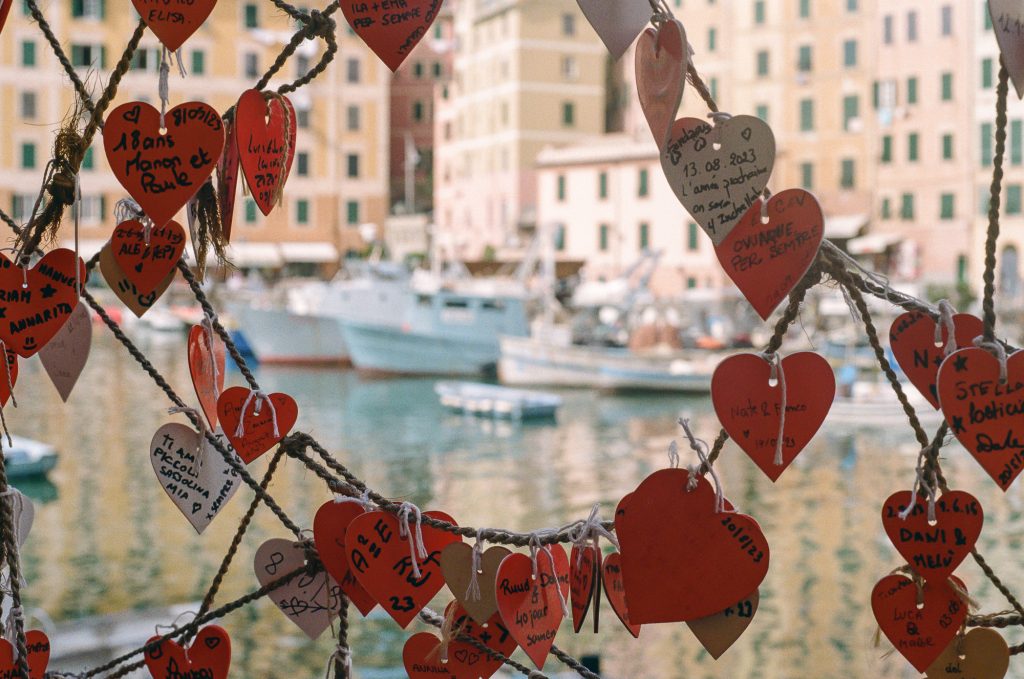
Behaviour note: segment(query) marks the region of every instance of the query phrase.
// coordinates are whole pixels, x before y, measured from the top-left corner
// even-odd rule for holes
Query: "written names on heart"
[[[897,362],[910,381],[935,409],[939,408],[937,381],[938,371],[946,355],[944,350],[948,337],[948,330],[942,326],[940,342],[936,344],[936,322],[929,315],[916,311],[909,311],[898,316],[891,325],[889,335],[891,350]],[[982,320],[970,314],[953,314],[953,320],[956,349],[972,347],[974,338],[983,334]]]
[[[911,504],[912,496],[910,491],[900,491],[890,496],[883,505],[881,514],[884,528],[897,550],[917,573],[926,578],[943,578],[951,574],[970,552],[979,537],[983,523],[983,511],[981,505],[975,497],[964,491],[953,490],[944,492],[936,501],[934,523],[928,520],[927,497],[917,494],[907,518],[902,517],[903,512]]]
[[[141,19],[157,36],[168,50],[174,52],[198,29],[213,10],[217,0],[131,0]]]
[[[87,274],[84,263],[72,250],[60,248],[47,253],[30,269],[22,269],[5,256],[0,254],[0,338],[8,349],[25,358],[30,357],[40,350],[59,331],[72,315],[79,301],[76,285],[75,267],[78,267],[78,281],[84,286]]]
[[[25,634],[25,638],[29,671],[29,679],[44,679],[46,673],[51,651],[49,637],[41,630],[28,630]],[[14,645],[8,639],[0,638],[0,679],[19,679],[24,676],[19,669]]]
[[[146,226],[137,220],[127,220],[117,225],[111,238],[110,245],[115,259],[121,272],[132,282],[140,293],[145,294],[152,293],[173,270],[183,253],[185,245],[185,233],[183,228],[173,220],[164,225],[147,230]]]
[[[173,640],[161,640],[161,636],[154,636],[148,640],[145,656],[145,664],[154,679],[227,679],[231,658],[231,647],[229,635],[222,627],[210,625],[200,629],[188,650]]]
[[[314,640],[330,627],[332,618],[336,615],[340,607],[343,594],[337,583],[324,571],[312,573],[301,573],[268,595],[278,608],[310,638]],[[304,543],[278,538],[265,541],[258,549],[254,559],[254,569],[261,586],[266,586],[298,569],[307,567]]]
[[[392,71],[396,71],[412,50],[426,34],[441,8],[442,0],[341,0],[339,4],[346,19],[354,31]]]
[[[261,91],[250,89],[243,93],[236,106],[234,133],[237,138],[239,162],[254,200],[264,215],[268,215],[277,202],[288,176],[295,153],[297,127],[294,108],[286,97],[277,96],[266,99]]]
[[[921,673],[941,654],[959,630],[967,614],[967,605],[950,583],[954,584],[963,591],[963,583],[955,578],[927,580],[921,585],[905,575],[893,574],[880,579],[872,591],[871,602],[873,612],[879,627],[900,654],[904,656]]]
[[[533,560],[526,554],[514,553],[504,559],[497,572],[497,592],[498,610],[505,625],[514,639],[539,669],[543,668],[563,616],[562,602],[567,600],[570,590],[568,557],[562,545],[555,544],[538,549],[535,578]]]

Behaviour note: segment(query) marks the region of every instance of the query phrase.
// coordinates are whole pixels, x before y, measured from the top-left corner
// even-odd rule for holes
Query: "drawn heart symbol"
[[[235,127],[232,121],[224,121],[226,137],[225,147],[217,166],[217,181],[218,189],[217,193],[221,215],[222,230],[225,242],[230,241],[233,213],[236,197],[240,161]]]
[[[294,108],[289,100],[283,96],[266,99],[259,90],[251,89],[243,93],[236,106],[234,132],[237,137],[238,155],[241,168],[254,200],[264,215],[268,215],[277,202],[289,174],[295,152],[297,126]],[[288,132],[287,143],[285,139],[286,128]]]
[[[569,559],[570,569],[570,597],[571,609],[574,632],[579,633],[593,602],[594,606],[594,632],[598,632],[600,599],[599,594],[601,567],[601,554],[593,544],[586,545],[574,545],[571,551]]]
[[[938,391],[941,410],[954,435],[1005,492],[1024,468],[1024,423],[1020,420],[1024,410],[1024,352],[1015,352],[1007,358],[1007,384],[1000,384],[999,362],[989,351],[979,348],[965,348],[952,353],[943,361],[938,373]]]
[[[116,261],[109,241],[102,249],[100,253],[99,266],[101,273],[111,289],[127,308],[131,310],[139,318],[153,306],[171,284],[176,274],[176,269],[172,269],[165,279],[159,283],[155,289],[148,293],[142,293],[121,269]]]
[[[84,287],[87,275],[84,263],[72,250],[60,248],[47,253],[31,268],[26,270],[16,265],[0,253],[0,337],[6,348],[25,358],[31,357],[50,341],[69,319],[80,301],[76,289],[75,265],[79,267],[78,283]]]
[[[150,230],[148,245],[145,236],[146,227],[138,220],[128,220],[117,225],[111,238],[110,248],[119,268],[140,294],[148,294],[157,288],[174,270],[184,251],[185,243],[185,233],[183,227],[173,220],[161,227],[155,227]]]
[[[1024,97],[1024,39],[1021,34],[1020,26],[1024,25],[1024,9],[1019,2],[1012,0],[988,0],[988,8],[994,33],[1002,56],[1002,62],[1005,66],[1014,85],[1018,98]]]
[[[442,662],[440,650],[441,641],[437,636],[429,632],[421,632],[411,636],[407,639],[403,648],[403,663],[409,679],[434,679],[439,676],[451,676],[447,662]],[[452,655],[449,649],[449,663]]]
[[[502,620],[512,637],[526,653],[538,668],[542,670],[563,617],[563,603],[569,595],[569,563],[565,550],[561,545],[553,544],[537,551],[537,578],[533,577],[534,567],[530,556],[515,552],[504,559],[498,569],[497,578],[497,592],[498,610]]]
[[[226,365],[226,347],[220,336],[209,327],[198,323],[190,329],[187,345],[188,362],[191,379],[202,410],[211,429],[217,426],[217,402],[223,389]]]
[[[979,536],[983,525],[983,511],[981,505],[973,495],[963,491],[946,491],[937,499],[935,507],[935,524],[928,522],[927,497],[919,494],[913,502],[913,508],[905,520],[899,517],[912,500],[910,491],[899,491],[890,496],[883,505],[881,515],[884,529],[897,550],[917,573],[928,580],[941,580],[953,572],[971,551]]]
[[[713,372],[711,390],[715,412],[726,432],[772,481],[776,481],[817,432],[829,411],[835,394],[835,377],[827,360],[812,352],[798,352],[781,359],[781,377],[774,384],[770,381],[773,364],[756,354],[737,354],[722,360]],[[782,464],[774,464],[782,409],[783,385],[785,389],[786,414],[783,433]],[[738,600],[742,594],[729,599]]]
[[[46,672],[50,655],[50,643],[46,634],[39,630],[28,630],[26,634],[27,659],[30,679],[44,679]],[[18,667],[14,645],[6,639],[0,638],[0,676],[16,677],[21,676]]]
[[[364,617],[375,607],[377,602],[356,579],[350,567],[345,547],[345,537],[347,529],[352,520],[366,511],[359,503],[329,501],[320,507],[315,516],[313,526],[314,540],[318,553],[325,568]]]
[[[769,199],[766,210],[768,222],[762,220],[762,199],[757,199],[722,241],[714,249],[723,268],[762,319],[766,320],[806,273],[816,258],[824,231],[824,218],[819,204],[813,195],[801,189],[788,189],[775,194]]]
[[[232,387],[223,391],[217,401],[218,418],[226,435],[241,459],[248,465],[287,436],[297,420],[298,408],[293,398],[283,393],[273,393],[264,398],[244,387]]]
[[[670,130],[668,142],[661,151],[661,164],[670,185],[681,203],[717,246],[723,242],[734,227],[761,195],[771,175],[775,156],[775,141],[770,127],[758,118],[741,114],[713,126],[698,118],[682,118],[675,121]]]
[[[76,305],[70,317],[63,326],[39,352],[40,360],[49,378],[56,388],[62,400],[66,402],[74,386],[85,367],[91,347],[92,325],[88,307],[84,305]]]
[[[663,149],[667,141],[668,134],[680,106],[685,83],[685,75],[689,58],[684,28],[678,20],[664,21],[658,29],[648,28],[641,33],[635,52],[635,76],[640,105],[659,149]],[[632,6],[632,3],[616,3],[617,6]]]
[[[650,7],[639,3],[616,0],[576,0],[584,15],[604,44],[614,60],[619,60],[633,41],[649,22],[652,14]]]
[[[203,677],[209,679],[226,679],[231,661],[231,644],[227,631],[218,626],[210,625],[200,629],[188,650],[173,640],[160,641],[160,636],[150,637],[145,654],[145,663],[153,679],[175,679],[183,677]]]
[[[952,580],[963,590],[963,584],[955,578],[925,581],[920,592],[913,579],[897,574],[883,577],[873,588],[871,600],[873,612],[879,627],[894,646],[918,671],[923,672],[943,651],[953,639],[967,615],[967,606],[950,584]],[[919,597],[924,606],[918,606]]]
[[[340,0],[339,5],[345,17],[353,30],[394,73],[428,31],[440,9],[443,0],[405,0],[399,9],[393,3],[372,3],[365,0]]]
[[[500,614],[496,612],[482,624],[472,618],[457,601],[452,601],[446,606],[445,617],[452,616],[453,628],[460,636],[464,635],[472,638],[507,658],[515,651],[517,644],[502,620]],[[458,679],[487,679],[499,670],[503,663],[466,642],[454,641],[449,648],[449,672]]]
[[[752,517],[729,511],[715,512],[715,493],[710,483],[701,476],[692,492],[687,490],[690,476],[685,469],[665,469],[652,473],[635,490],[620,501],[616,511],[615,526],[620,545],[621,566],[629,619],[632,624],[687,621],[718,613],[756,590],[767,573],[770,555],[768,544],[757,523]],[[678,568],[685,568],[686,578],[669,578],[664,574]],[[669,523],[664,517],[678,517]],[[694,582],[702,583],[700,587],[693,587]]]
[[[416,535],[415,522],[410,518],[410,536],[401,536],[399,518],[389,512],[376,511],[359,514],[349,523],[345,536],[345,543],[350,565],[358,581],[366,590],[402,628],[406,627],[445,585],[440,565],[440,554],[449,543],[461,541],[460,536],[426,525],[422,526],[423,544],[427,557],[416,559],[419,570],[419,576],[413,570],[413,552],[409,541]],[[453,519],[444,512],[425,512],[423,516],[454,523]]]
[[[180,423],[168,423],[158,429],[151,440],[150,453],[151,463],[158,480],[170,499],[200,535],[238,490],[240,483],[238,474],[204,436],[190,427]],[[223,445],[230,446],[229,441],[219,429],[214,435]]]
[[[948,338],[948,331],[944,326],[941,330],[941,343],[937,346],[935,342],[936,322],[929,316],[920,312],[913,311],[903,313],[894,320],[890,328],[890,347],[897,362],[910,381],[934,408],[938,409],[937,378],[939,367],[945,357],[944,347]],[[960,349],[973,346],[973,339],[983,334],[983,322],[971,314],[955,314],[953,318],[956,347]]]
[[[974,628],[961,638],[955,638],[929,667],[925,672],[927,679],[945,679],[949,677],[960,679],[1003,679],[1008,671],[1010,657],[1007,643],[999,633],[992,629]]]
[[[630,623],[625,595],[625,590],[621,570],[621,557],[619,553],[613,553],[604,558],[602,581],[605,594],[613,610],[620,621],[634,638],[638,638],[642,625]]]
[[[503,559],[512,552],[502,546],[493,546],[483,551],[479,563],[480,569],[476,576],[479,597],[470,596],[469,588],[473,575],[473,546],[462,542],[454,542],[443,548],[440,557],[440,566],[445,582],[455,598],[475,620],[485,623],[498,610],[495,595],[497,569]]]
[[[713,615],[685,622],[697,639],[713,658],[718,659],[724,654],[743,633],[752,621],[759,605],[759,593],[757,590],[723,611]]]
[[[178,50],[181,46],[203,23],[213,10],[217,0],[188,0],[188,2],[173,2],[173,9],[168,9],[166,1],[158,4],[150,0],[131,0],[140,17],[159,39],[167,49],[173,52]]]
[[[220,116],[213,108],[203,102],[187,102],[171,108],[166,115],[167,130],[161,135],[159,110],[144,102],[129,102],[116,108],[107,116],[103,134],[104,148],[111,170],[124,188],[156,226],[163,226],[183,207],[213,172],[224,147],[224,129]]]
[[[315,640],[329,627],[341,604],[342,590],[327,572],[311,574],[303,572],[268,595],[283,613],[311,639]],[[303,543],[285,539],[275,538],[266,541],[258,548],[254,560],[254,570],[262,587],[307,565]]]

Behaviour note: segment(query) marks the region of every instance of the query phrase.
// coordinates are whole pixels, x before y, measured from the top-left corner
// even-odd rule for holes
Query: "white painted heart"
[[[159,482],[172,501],[200,535],[235,494],[241,482],[239,476],[223,457],[203,435],[186,425],[179,423],[169,423],[159,428],[152,439],[150,449],[151,463]],[[235,454],[223,432],[218,429],[214,435],[222,445],[229,449],[231,456]]]
[[[92,326],[88,305],[78,304],[64,325],[50,341],[40,349],[39,356],[46,372],[62,399],[65,403],[84,368],[91,348]]]
[[[291,620],[311,639],[317,639],[330,625],[333,617],[340,608],[341,588],[324,570],[314,575],[301,573],[283,586],[276,589],[268,595],[287,617]],[[262,587],[306,564],[303,544],[285,539],[275,538],[264,542],[257,551],[254,561],[255,573]]]
[[[649,3],[644,0],[577,0],[582,12],[603,42],[615,61],[622,56],[636,37],[650,21],[652,13]]]

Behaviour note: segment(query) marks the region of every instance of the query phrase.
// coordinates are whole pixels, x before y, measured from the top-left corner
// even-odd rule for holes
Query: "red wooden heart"
[[[181,225],[172,220],[163,226],[151,228],[148,246],[146,242],[144,225],[136,220],[129,220],[118,224],[111,238],[112,253],[123,274],[134,284],[137,291],[142,294],[148,294],[158,287],[174,269],[183,254],[185,245],[185,233]]]
[[[11,7],[15,0],[0,0],[0,31],[1,33],[7,21]]]
[[[232,387],[222,392],[217,402],[218,417],[225,434],[240,457],[247,465],[271,448],[287,435],[297,420],[298,410],[296,402],[289,395],[282,393],[268,394],[273,407],[244,387]],[[244,406],[245,411],[240,436],[238,427]]]
[[[429,632],[420,632],[409,637],[403,648],[403,663],[409,679],[433,679],[439,676],[451,676],[446,662],[442,662],[440,650],[441,641],[437,636]]]
[[[948,331],[942,327],[942,343],[936,347],[935,339],[936,322],[929,316],[920,312],[913,311],[903,313],[894,320],[890,328],[889,337],[891,350],[900,367],[910,381],[934,408],[938,409],[937,378],[939,367],[945,357],[943,349],[948,337]],[[973,347],[973,339],[983,334],[983,322],[971,314],[955,314],[953,317],[957,349]]]
[[[351,569],[345,547],[345,537],[347,529],[352,520],[366,511],[359,503],[329,501],[320,507],[314,519],[313,529],[315,545],[326,570],[337,583],[364,617],[376,606],[376,601],[356,579]]]
[[[216,110],[203,102],[187,102],[170,109],[166,115],[167,132],[160,134],[160,115],[157,109],[145,102],[129,102],[114,109],[107,117],[103,131],[104,147],[110,168],[121,184],[157,227],[164,225],[188,202],[214,170],[224,146],[224,131],[222,121]]]
[[[574,632],[579,632],[588,613],[592,603],[599,604],[600,598],[595,596],[595,591],[599,586],[601,562],[601,554],[593,544],[586,545],[574,545],[571,551],[569,560],[570,568],[570,593],[571,609]],[[595,606],[595,633],[597,625],[597,606]]]
[[[161,637],[157,636],[151,638],[147,643],[155,645],[146,649],[145,663],[154,679],[177,679],[183,677],[203,677],[207,679],[227,679],[231,657],[231,647],[229,635],[222,627],[210,625],[200,630],[190,646],[186,649],[176,642],[169,640],[156,644]]]
[[[0,405],[6,405],[10,399],[14,385],[16,384],[19,372],[19,366],[16,353],[7,348],[6,353],[7,362],[4,369],[0,370]]]
[[[1005,492],[1024,468],[1024,427],[1019,422],[1024,411],[1024,352],[1016,352],[1009,356],[1007,363],[1008,384],[1000,384],[1000,370],[998,360],[984,348],[965,348],[952,353],[943,361],[938,373],[938,393],[942,412],[954,435]]]
[[[562,545],[554,544],[537,551],[537,579],[533,578],[533,562],[529,555],[518,553],[508,555],[499,567],[497,575],[497,595],[499,614],[509,632],[538,668],[542,670],[563,617],[562,600],[567,600],[570,591],[568,558]]]
[[[678,112],[685,84],[685,74],[689,60],[685,31],[679,20],[666,20],[658,29],[648,28],[640,34],[635,51],[635,76],[640,105],[658,147],[663,149],[667,141],[668,134]]]
[[[39,630],[28,630],[26,634],[27,660],[29,667],[29,679],[44,679],[46,672],[50,655],[50,643],[46,634]],[[13,644],[6,639],[0,638],[0,677],[19,677],[18,664],[15,658],[15,649]]]
[[[460,635],[472,637],[486,646],[507,658],[515,651],[517,644],[497,612],[488,619],[485,626],[480,624],[456,601],[452,601],[446,608],[445,613],[446,617],[451,613],[453,617],[453,629]],[[487,679],[500,669],[503,663],[466,642],[454,640],[449,646],[447,667],[451,675],[459,679]]]
[[[871,599],[872,607],[878,626],[894,646],[918,671],[923,672],[944,650],[955,636],[967,614],[967,606],[949,584],[952,579],[962,588],[962,584],[954,578],[947,580],[934,579],[923,583],[923,607],[918,607],[918,587],[912,579],[898,574],[883,577],[874,587]]]
[[[622,575],[630,621],[634,624],[686,621],[720,612],[757,589],[767,573],[770,555],[768,544],[757,523],[752,517],[732,512],[715,513],[715,494],[709,481],[701,477],[692,491],[687,491],[690,475],[685,469],[664,469],[651,474],[633,492],[621,500],[616,510],[615,526],[620,545]]]
[[[445,585],[439,559],[442,549],[450,543],[461,541],[461,536],[425,525],[421,529],[427,558],[417,560],[421,576],[416,577],[412,569],[412,555],[409,538],[400,537],[399,520],[393,513],[374,511],[356,516],[349,524],[344,538],[350,565],[358,581],[381,606],[404,629]],[[423,515],[455,524],[454,519],[442,512],[425,512]],[[411,532],[415,534],[414,520],[410,518]]]
[[[946,491],[936,502],[936,525],[931,525],[928,520],[926,497],[919,494],[911,512],[904,521],[899,514],[911,503],[911,491],[899,491],[890,496],[883,505],[881,514],[883,525],[887,534],[897,550],[917,573],[929,580],[940,580],[951,574],[971,551],[979,536],[983,525],[983,511],[981,505],[973,495],[963,491]]]
[[[396,71],[427,32],[440,10],[442,0],[404,0],[400,3],[390,2],[368,2],[364,0],[340,0],[339,4],[344,15],[353,30],[392,71]]]
[[[835,394],[835,381],[833,371],[825,359],[812,352],[797,352],[781,360],[782,378],[774,385],[770,384],[771,364],[758,354],[738,354],[724,359],[716,368],[712,377],[712,399],[716,414],[725,430],[772,481],[776,480],[818,431],[830,408]],[[775,465],[776,443],[779,432],[783,381],[785,385],[786,409],[782,464]]]
[[[296,135],[296,118],[293,106],[286,97],[264,99],[264,95],[259,90],[251,89],[242,94],[235,108],[234,132],[237,138],[238,160],[254,200],[264,215],[268,215],[276,203],[280,191],[287,180],[295,153]],[[288,131],[287,144],[285,140],[286,127]]]
[[[223,390],[226,365],[226,345],[216,332],[210,332],[203,324],[196,324],[190,330],[187,345],[188,361],[191,379],[202,410],[212,430],[216,428],[218,419],[217,412],[218,398]]]
[[[217,174],[218,198],[221,215],[222,230],[225,242],[230,241],[233,213],[236,198],[239,167],[239,157],[237,141],[237,136],[233,122],[224,120],[226,139],[224,149],[217,166]]]
[[[620,621],[634,638],[638,638],[642,625],[630,623],[625,595],[625,587],[622,576],[621,567],[621,557],[619,553],[615,553],[605,556],[602,577],[602,583],[606,597]]]
[[[132,0],[136,10],[143,21],[170,51],[177,51],[181,46],[202,24],[213,10],[217,0],[179,0],[169,3],[165,0]]]
[[[72,250],[62,248],[53,250],[40,259],[35,266],[26,271],[12,263],[6,256],[0,254],[0,338],[7,348],[25,358],[31,357],[55,335],[70,317],[79,300],[76,289],[75,266],[79,267],[79,283],[84,287],[87,274],[84,263]]]
[[[768,223],[762,221],[762,199],[756,200],[725,238],[714,249],[723,268],[762,319],[767,319],[805,274],[815,259],[824,233],[824,218],[819,204],[812,194],[800,189],[788,189],[775,194],[769,199],[767,209]]]

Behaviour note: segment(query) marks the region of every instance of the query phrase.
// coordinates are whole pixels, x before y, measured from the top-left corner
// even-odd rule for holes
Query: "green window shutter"
[[[873,107],[876,111],[880,106],[880,82],[876,80],[873,82],[872,93]]]
[[[799,13],[801,18],[808,18],[810,15],[810,0],[799,0]]]
[[[348,201],[346,205],[347,219],[347,223],[351,225],[358,224],[360,219],[359,201]]]
[[[982,123],[980,127],[980,147],[981,151],[980,155],[981,165],[984,168],[990,166],[993,161],[993,129],[991,123]]]
[[[649,224],[645,222],[639,225],[639,247],[641,250],[645,250],[649,248]]]
[[[919,133],[910,133],[908,136],[908,161],[915,162],[919,160]]]
[[[881,163],[889,163],[892,159],[892,135],[884,135],[882,138]]]
[[[77,18],[84,16],[84,0],[72,0],[71,7],[71,11],[72,17]]]
[[[756,56],[757,62],[756,68],[758,76],[766,76],[769,72],[769,53],[766,49],[758,52]]]
[[[566,228],[562,223],[556,226],[555,237],[555,249],[562,252],[566,246]]]
[[[889,197],[884,197],[881,202],[880,215],[882,219],[891,219],[891,201]]]
[[[606,172],[600,172],[599,175],[599,183],[598,192],[599,198],[603,199],[607,198],[608,190],[608,177]]]
[[[91,146],[85,150],[82,161],[81,165],[81,169],[86,170],[90,170],[94,169],[94,154],[93,149]]]
[[[955,195],[952,193],[942,193],[940,197],[940,219],[948,220],[954,218],[955,206]]]
[[[566,198],[566,179],[564,175],[559,175],[557,179],[557,196],[559,201],[564,201]]]
[[[846,95],[843,100],[843,126],[844,130],[849,131],[849,123],[854,119],[859,117],[859,97],[856,95]]]
[[[754,4],[754,24],[763,24],[765,21],[765,5],[764,0],[756,0]]]
[[[1022,188],[1020,184],[1009,184],[1007,190],[1005,204],[1005,210],[1008,215],[1014,215],[1021,214],[1022,202]]]
[[[942,157],[946,160],[953,159],[953,134],[944,134],[942,137]]]
[[[608,247],[608,240],[609,228],[607,224],[600,224],[598,238],[600,251],[607,251]]]
[[[642,169],[639,171],[638,184],[638,197],[645,197],[649,194],[648,177],[648,169]]]
[[[36,47],[35,42],[28,40],[22,42],[22,64],[25,66],[31,67],[36,65]]]
[[[254,223],[257,219],[257,207],[255,201],[249,197],[245,202],[245,219],[247,223]]]
[[[813,189],[813,164],[809,162],[801,163],[801,185],[803,189],[808,190]]]
[[[1024,159],[1024,148],[1022,148],[1022,120],[1014,120],[1011,122],[1010,139],[1010,156],[1011,164],[1016,165],[1020,165]]]
[[[798,54],[798,70],[802,72],[810,72],[813,68],[813,60],[812,47],[809,45],[803,45],[799,47]]]
[[[191,75],[203,75],[205,72],[205,53],[201,50],[193,50],[191,53]]]
[[[755,116],[768,123],[769,113],[769,109],[768,105],[764,104],[758,104],[755,109]]]
[[[690,251],[694,251],[698,249],[699,245],[699,241],[698,228],[697,224],[693,222],[689,222],[687,226],[687,246]]]
[[[305,199],[300,199],[296,201],[296,219],[299,224],[307,224],[309,221],[309,202]]]
[[[107,66],[106,53],[106,49],[105,45],[99,45],[99,69],[105,70]]]
[[[843,159],[841,162],[841,177],[840,184],[842,188],[851,189],[855,187],[855,161],[852,159]]]
[[[564,102],[562,106],[562,118],[563,126],[573,126],[575,122],[574,108],[574,104],[570,102]]]
[[[107,205],[106,196],[102,195],[98,196],[99,202],[99,217],[101,222],[106,221],[107,215]]]
[[[857,64],[857,40],[846,40],[843,45],[844,61],[844,66],[848,68],[855,67]]]
[[[36,165],[36,147],[34,143],[23,143],[21,146],[21,167],[25,169],[34,169]]]
[[[804,99],[800,101],[800,131],[813,131],[814,127],[814,118],[813,99]]]
[[[990,58],[984,58],[981,63],[981,86],[986,89],[989,89],[993,87],[993,60]],[[986,16],[988,15],[986,10]]]
[[[957,258],[957,283],[962,284],[966,282],[967,276],[967,266],[968,260],[966,255],[960,254]]]
[[[915,77],[910,77],[907,81],[907,104],[917,104],[917,91],[918,79]]]
[[[941,97],[943,101],[951,101],[953,98],[953,73],[942,73],[941,80]]]
[[[903,193],[901,199],[901,206],[900,217],[904,220],[914,220],[914,195],[911,193]]]

